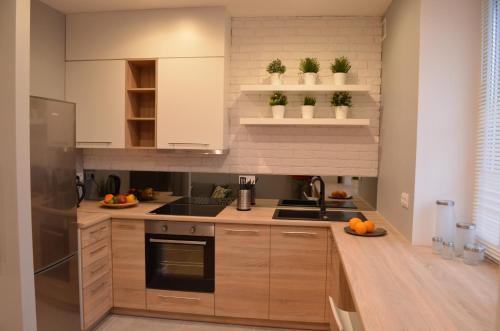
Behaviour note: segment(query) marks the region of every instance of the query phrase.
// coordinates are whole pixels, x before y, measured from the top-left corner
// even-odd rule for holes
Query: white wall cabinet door
[[[119,60],[105,61],[79,61],[66,63],[66,100],[76,103],[76,140],[78,148],[125,148],[125,60]]]
[[[164,149],[205,150],[226,149],[226,117],[224,99],[224,57],[217,58],[176,58],[162,59],[158,60],[157,133],[157,148]]]

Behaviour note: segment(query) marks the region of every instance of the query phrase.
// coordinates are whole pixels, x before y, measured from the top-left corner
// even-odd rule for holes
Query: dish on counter
[[[352,195],[348,195],[348,193],[344,191],[333,191],[329,196],[328,198],[333,199],[352,199]]]
[[[127,195],[121,194],[116,195],[108,194],[104,197],[104,199],[99,202],[101,206],[109,208],[125,208],[134,206],[138,204],[138,201],[135,195],[131,194]]]
[[[348,226],[346,226],[345,228],[344,226],[344,231],[349,234],[357,236],[368,237],[376,237],[383,236],[387,234],[387,230],[386,230],[383,228],[377,228],[372,232],[368,232],[361,234],[360,234],[353,230]]]

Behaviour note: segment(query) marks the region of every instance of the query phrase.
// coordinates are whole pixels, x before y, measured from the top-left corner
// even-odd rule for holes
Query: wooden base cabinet
[[[325,304],[327,261],[327,229],[312,227],[271,226],[271,254],[270,277],[270,319],[277,320],[324,323],[325,311]]]
[[[269,319],[269,311],[270,235],[270,225],[216,224],[215,269],[215,315],[220,316],[261,319]]]
[[[144,221],[132,220],[112,219],[112,244],[113,266],[113,289],[114,307],[142,309],[146,309],[145,266],[145,262]]]
[[[113,306],[112,288],[111,247],[111,228],[110,221],[108,220],[84,229],[80,230],[80,256],[81,260],[80,268],[81,290],[82,296],[81,300],[82,308],[82,329],[88,330],[107,314]]]

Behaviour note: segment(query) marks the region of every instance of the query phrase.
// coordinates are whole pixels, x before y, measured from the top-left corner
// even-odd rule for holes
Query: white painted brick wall
[[[147,170],[250,173],[377,176],[381,67],[381,27],[380,18],[368,17],[259,17],[255,18],[232,18],[232,36],[230,86],[228,93],[230,124],[230,153],[226,156],[181,156],[146,150],[85,150],[83,158],[85,169]],[[255,84],[267,82],[268,77],[265,68],[272,59],[280,58],[288,68],[284,78],[286,83],[296,83],[299,77],[299,59],[305,57],[318,57],[321,64],[319,76],[323,83],[331,82],[330,64],[334,58],[343,55],[351,59],[352,69],[348,76],[348,83],[369,84],[371,88],[369,93],[354,93],[350,118],[369,118],[372,125],[368,128],[270,127],[247,127],[239,125],[239,117],[271,117],[271,112],[267,102],[270,95],[240,94],[240,84]],[[331,94],[317,94],[316,117],[333,117],[329,101]],[[286,117],[300,117],[300,107],[303,95],[290,93]]]

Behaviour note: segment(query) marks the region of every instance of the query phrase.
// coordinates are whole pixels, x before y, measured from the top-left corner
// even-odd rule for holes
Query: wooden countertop
[[[465,265],[461,259],[445,260],[433,253],[429,247],[413,246],[377,212],[364,212],[366,217],[375,221],[376,225],[388,229],[388,234],[383,237],[367,238],[345,234],[343,229],[346,224],[334,223],[330,225],[339,250],[356,308],[366,330],[495,330],[496,305],[498,290],[498,266],[488,261],[478,266]]]
[[[77,212],[77,217],[78,227],[82,229],[87,228],[91,226],[106,220],[110,219],[110,215],[106,213],[93,212],[89,212],[81,211],[79,208]]]
[[[276,207],[277,200],[257,200],[257,206],[246,212],[237,211],[234,205],[228,207],[216,217],[198,217],[167,215],[146,215],[152,210],[162,205],[154,203],[142,203],[135,207],[127,209],[110,209],[101,207],[94,201],[84,201],[78,212],[78,221],[81,227],[87,227],[110,217],[114,218],[189,221],[222,223],[261,224],[330,227],[337,244],[357,311],[366,330],[494,330],[498,287],[498,266],[486,261],[478,266],[470,266],[463,263],[461,259],[445,260],[433,254],[429,247],[414,247],[376,211],[363,211],[365,216],[389,231],[385,237],[368,238],[349,235],[344,232],[345,223],[336,223],[316,221],[274,220],[272,216]],[[93,217],[88,214],[97,214]]]

